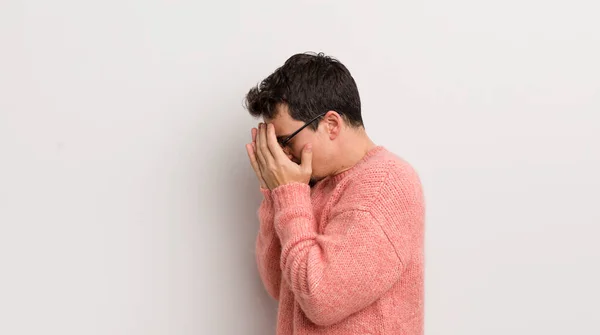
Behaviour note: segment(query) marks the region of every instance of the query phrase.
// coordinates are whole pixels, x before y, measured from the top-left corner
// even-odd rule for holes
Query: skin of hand
[[[253,141],[246,146],[250,162],[263,188],[267,188],[272,190],[279,186],[295,182],[309,184],[312,172],[312,146],[310,143],[305,145],[302,151],[301,164],[295,164],[282,149],[277,140],[274,127],[272,124],[259,123],[258,129],[253,128],[252,133]]]
[[[258,129],[253,127],[251,130],[252,142],[247,144],[246,143],[246,148],[249,160],[252,167],[260,183],[260,187],[264,189],[269,189],[262,177],[262,174],[259,167],[256,154],[257,153],[256,144],[256,140]]]

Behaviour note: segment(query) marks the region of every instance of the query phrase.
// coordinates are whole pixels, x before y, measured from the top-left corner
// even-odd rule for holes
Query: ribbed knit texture
[[[380,145],[369,151],[362,160],[353,167],[337,175],[323,179],[311,188],[307,184],[295,183],[280,186],[271,191],[261,188],[264,198],[258,212],[260,227],[256,243],[256,257],[260,276],[268,293],[279,302],[278,319],[275,333],[279,335],[340,334],[401,334],[410,335],[423,334],[424,201],[420,180],[415,170],[406,162]]]

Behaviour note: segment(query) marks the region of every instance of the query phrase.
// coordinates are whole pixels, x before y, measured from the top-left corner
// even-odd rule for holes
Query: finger
[[[251,165],[257,176],[257,177],[261,178],[261,174],[260,171],[256,157],[252,144],[246,144],[246,147],[248,155]]]
[[[257,160],[258,158],[257,153],[256,140],[258,131],[257,128],[252,128],[251,131],[252,142],[251,143],[254,155]]]
[[[284,147],[283,150],[284,154],[286,155],[289,160],[293,161],[294,157],[291,152],[289,148],[288,147]]]
[[[275,132],[275,128],[272,124],[268,124],[267,127],[267,141],[268,147],[272,155],[276,161],[280,161],[286,158],[287,157],[285,153],[277,140]]]
[[[259,164],[261,166],[266,166],[266,160],[264,156],[261,148],[262,142],[262,136],[260,135],[262,126],[261,122],[258,127],[254,150]]]
[[[266,167],[274,161],[274,159],[268,147],[267,137],[266,124],[261,124],[257,138],[257,146],[259,154],[259,158],[262,159],[261,164]]]
[[[258,155],[257,150],[256,143],[251,143],[253,151],[253,153],[255,157],[257,164],[259,164]],[[260,165],[257,166],[260,168]]]
[[[304,148],[302,152],[301,160],[301,164],[300,164],[302,168],[303,169],[308,172],[312,172],[312,144],[308,143]]]

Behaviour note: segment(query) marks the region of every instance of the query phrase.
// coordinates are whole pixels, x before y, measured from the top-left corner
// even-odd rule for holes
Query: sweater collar
[[[372,157],[386,149],[382,146],[378,145],[369,150],[355,165],[344,171],[340,173],[328,177],[325,179],[330,180],[335,184],[339,183],[342,180],[350,174],[357,166],[361,165]]]

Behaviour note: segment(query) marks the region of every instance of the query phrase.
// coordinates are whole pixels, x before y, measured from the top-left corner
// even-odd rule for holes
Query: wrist
[[[286,184],[282,184],[271,190],[271,194],[276,210],[287,208],[292,208],[298,206],[302,207],[306,206],[310,206],[310,188],[308,184],[297,182],[293,182]]]

